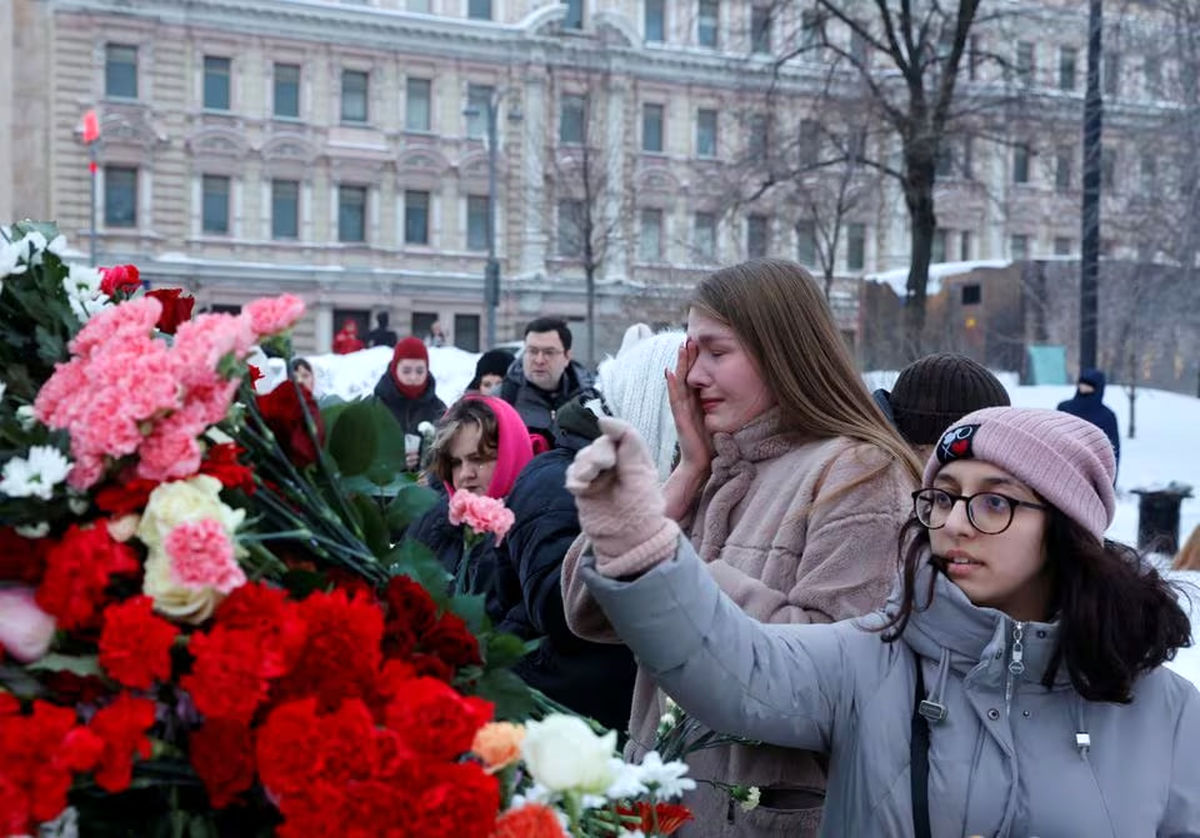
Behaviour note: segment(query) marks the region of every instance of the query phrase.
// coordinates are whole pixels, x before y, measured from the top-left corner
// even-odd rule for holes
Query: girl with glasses
[[[887,606],[875,616],[825,625],[764,626],[746,617],[701,569],[692,548],[662,511],[666,507],[639,439],[618,422],[604,420],[605,437],[579,454],[568,475],[568,487],[576,494],[582,528],[594,545],[580,573],[619,634],[666,692],[713,730],[830,755],[830,772],[822,834],[830,836],[1186,836],[1200,834],[1200,694],[1193,685],[1161,665],[1191,641],[1188,619],[1170,586],[1132,551],[1103,539],[1115,511],[1113,449],[1102,431],[1072,415],[1044,410],[993,408],[969,414],[944,433],[924,471],[924,489],[914,495],[914,515],[901,537],[901,577]]]

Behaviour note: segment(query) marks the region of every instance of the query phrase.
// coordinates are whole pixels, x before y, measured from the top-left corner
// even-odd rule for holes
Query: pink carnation
[[[252,329],[260,336],[277,334],[290,328],[302,315],[305,309],[305,302],[292,294],[284,294],[278,297],[258,299],[246,305],[243,311],[243,316],[248,318]]]
[[[168,534],[164,542],[164,547],[171,562],[170,566],[172,575],[177,583],[189,587],[211,587],[226,595],[246,582],[246,577],[234,558],[233,545],[220,522],[210,518],[194,522],[184,522],[174,527]]]
[[[452,525],[464,524],[478,534],[493,533],[496,538],[496,545],[500,544],[514,522],[514,515],[506,506],[503,500],[475,494],[467,491],[459,490],[452,496],[449,506],[449,520]]]
[[[177,413],[160,423],[144,441],[139,450],[140,459],[137,468],[137,477],[161,482],[174,479],[183,479],[194,475],[200,468],[202,453],[197,437],[205,428],[200,425],[187,422],[185,417]]]
[[[109,343],[116,337],[150,336],[162,310],[161,304],[155,299],[147,297],[130,301],[105,309],[90,319],[70,343],[69,348],[76,356],[88,356],[95,349]]]

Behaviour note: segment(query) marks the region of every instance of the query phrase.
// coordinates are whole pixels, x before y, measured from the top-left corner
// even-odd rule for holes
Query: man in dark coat
[[[394,347],[398,339],[397,333],[389,328],[389,313],[384,311],[377,314],[377,326],[366,335],[367,347],[385,346],[390,348]]]
[[[1106,386],[1106,376],[1102,371],[1094,369],[1083,370],[1078,380],[1076,396],[1059,404],[1057,409],[1086,420],[1100,428],[1108,437],[1114,449],[1114,454],[1118,464],[1120,457],[1120,439],[1117,419],[1113,411],[1103,404],[1103,398]]]
[[[500,396],[515,408],[530,431],[541,435],[551,444],[555,443],[556,411],[583,389],[591,385],[591,378],[586,369],[571,358],[572,335],[565,321],[559,318],[538,318],[526,326],[521,357],[511,365],[501,387]]]
[[[497,628],[529,639],[542,638],[542,644],[513,669],[530,685],[569,708],[620,732],[627,729],[637,664],[624,645],[595,643],[577,638],[567,626],[561,592],[561,568],[564,557],[580,530],[574,499],[565,488],[565,472],[577,453],[600,434],[595,415],[584,403],[601,401],[596,391],[586,391],[564,405],[558,413],[558,430],[555,449],[534,458],[519,476],[507,500],[516,522],[496,551],[498,567],[496,591],[508,613]],[[515,598],[510,594],[514,577],[518,593]]]

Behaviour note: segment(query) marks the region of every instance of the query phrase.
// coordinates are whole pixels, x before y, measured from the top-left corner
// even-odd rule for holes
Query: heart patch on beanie
[[[944,433],[937,446],[937,457],[939,462],[944,464],[954,460],[973,458],[973,439],[980,426],[976,423],[953,428]]]

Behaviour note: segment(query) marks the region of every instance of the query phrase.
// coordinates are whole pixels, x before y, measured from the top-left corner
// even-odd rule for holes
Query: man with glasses
[[[515,408],[530,431],[543,435],[552,445],[557,427],[556,411],[592,382],[587,370],[571,358],[572,336],[565,319],[544,317],[533,320],[526,326],[521,357],[510,366],[501,389],[501,397]]]

